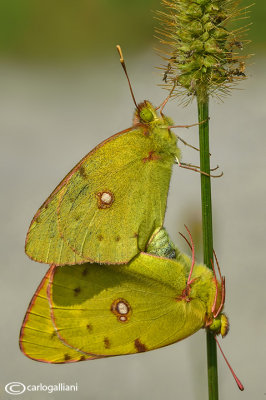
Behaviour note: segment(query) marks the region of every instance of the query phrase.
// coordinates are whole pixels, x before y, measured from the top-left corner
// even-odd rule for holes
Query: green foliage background
[[[152,42],[156,43],[154,37],[154,27],[157,23],[153,16],[153,11],[161,8],[159,0],[136,0],[132,1],[118,0],[99,0],[95,1],[83,0],[45,0],[0,0],[0,58],[8,58],[42,60],[55,60],[62,59],[66,60],[87,58],[99,53],[113,51],[114,45],[118,43],[132,49],[142,49]],[[252,8],[252,24],[249,36],[259,48],[265,47],[266,37],[266,27],[265,23],[266,1],[259,0]],[[245,0],[240,4],[244,6],[252,2],[249,0]]]

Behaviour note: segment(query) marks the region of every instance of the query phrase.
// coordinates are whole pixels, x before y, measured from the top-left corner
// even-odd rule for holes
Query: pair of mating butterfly
[[[228,332],[228,320],[221,312],[224,304],[225,287],[223,278],[218,282],[214,273],[205,266],[194,263],[194,249],[191,237],[192,261],[175,247],[162,227],[164,219],[169,184],[173,164],[180,155],[176,137],[170,130],[171,120],[158,112],[147,100],[136,106],[133,126],[111,137],[99,145],[79,162],[57,187],[37,212],[30,226],[26,241],[26,253],[35,261],[52,264],[33,297],[26,314],[21,331],[20,346],[25,355],[35,360],[52,363],[64,363],[146,351],[171,344],[187,337],[203,327],[223,336]]]

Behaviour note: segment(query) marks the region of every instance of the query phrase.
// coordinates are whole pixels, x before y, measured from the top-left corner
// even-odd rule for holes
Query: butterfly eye
[[[226,336],[226,335],[228,332],[229,328],[229,324],[228,319],[225,314],[221,314],[215,318],[212,322],[209,327],[210,330],[216,334],[221,334],[222,337]]]
[[[147,108],[143,108],[140,112],[139,114],[140,118],[143,122],[149,122],[153,121],[154,117],[154,116],[151,110]]]
[[[215,318],[209,326],[209,329],[213,332],[217,334],[219,334],[221,329],[221,320],[219,316]]]

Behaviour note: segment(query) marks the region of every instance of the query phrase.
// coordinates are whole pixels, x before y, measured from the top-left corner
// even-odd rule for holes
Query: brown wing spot
[[[66,353],[65,355],[64,353],[64,360],[67,361],[71,359],[70,355]]]
[[[55,331],[53,331],[50,336],[50,339],[54,339],[57,335]]]
[[[100,234],[100,235],[97,236],[98,240],[101,241],[105,238]]]
[[[76,297],[80,292],[81,291],[80,287],[78,287],[74,289],[73,290],[75,294]]]
[[[80,176],[85,179],[87,178],[87,175],[85,169],[83,165],[81,165],[81,167],[79,169]]]
[[[104,339],[104,347],[107,349],[111,348],[110,347],[110,341],[106,336]]]
[[[87,324],[87,326],[86,326],[89,332],[92,332],[93,328],[91,324]]]
[[[75,203],[74,202],[76,199],[76,194],[74,193],[72,194],[70,194],[69,199],[71,203]]]
[[[116,242],[120,241],[121,237],[120,239],[120,236],[117,236],[115,239],[115,241],[118,241]]]
[[[119,322],[127,322],[132,312],[131,308],[129,304],[125,299],[119,298],[118,297],[111,305],[111,311],[117,318]]]
[[[139,352],[143,352],[147,351],[147,347],[142,343],[141,342],[139,339],[136,339],[134,342],[135,347],[138,353]]]
[[[134,233],[134,237],[137,238],[138,238],[139,234],[138,233]]]
[[[74,218],[77,222],[80,218],[82,216],[79,214],[75,214],[74,217]]]
[[[84,355],[82,355],[79,360],[80,361],[84,361],[86,359]]]
[[[110,208],[114,201],[114,194],[110,191],[106,190],[96,194],[98,206],[99,209],[105,209]]]
[[[142,162],[145,163],[150,161],[159,160],[160,158],[161,157],[154,152],[155,151],[150,151],[148,157],[142,159]]]

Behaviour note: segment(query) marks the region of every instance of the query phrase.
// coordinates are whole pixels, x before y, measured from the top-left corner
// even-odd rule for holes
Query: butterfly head
[[[151,123],[159,118],[156,112],[156,111],[155,107],[148,101],[146,100],[142,103],[138,104],[138,106],[134,116],[134,123],[142,123],[147,124]]]
[[[208,329],[216,335],[221,334],[222,337],[226,336],[229,330],[229,322],[227,316],[224,314],[222,313],[220,314],[212,320],[211,324],[208,327]]]

